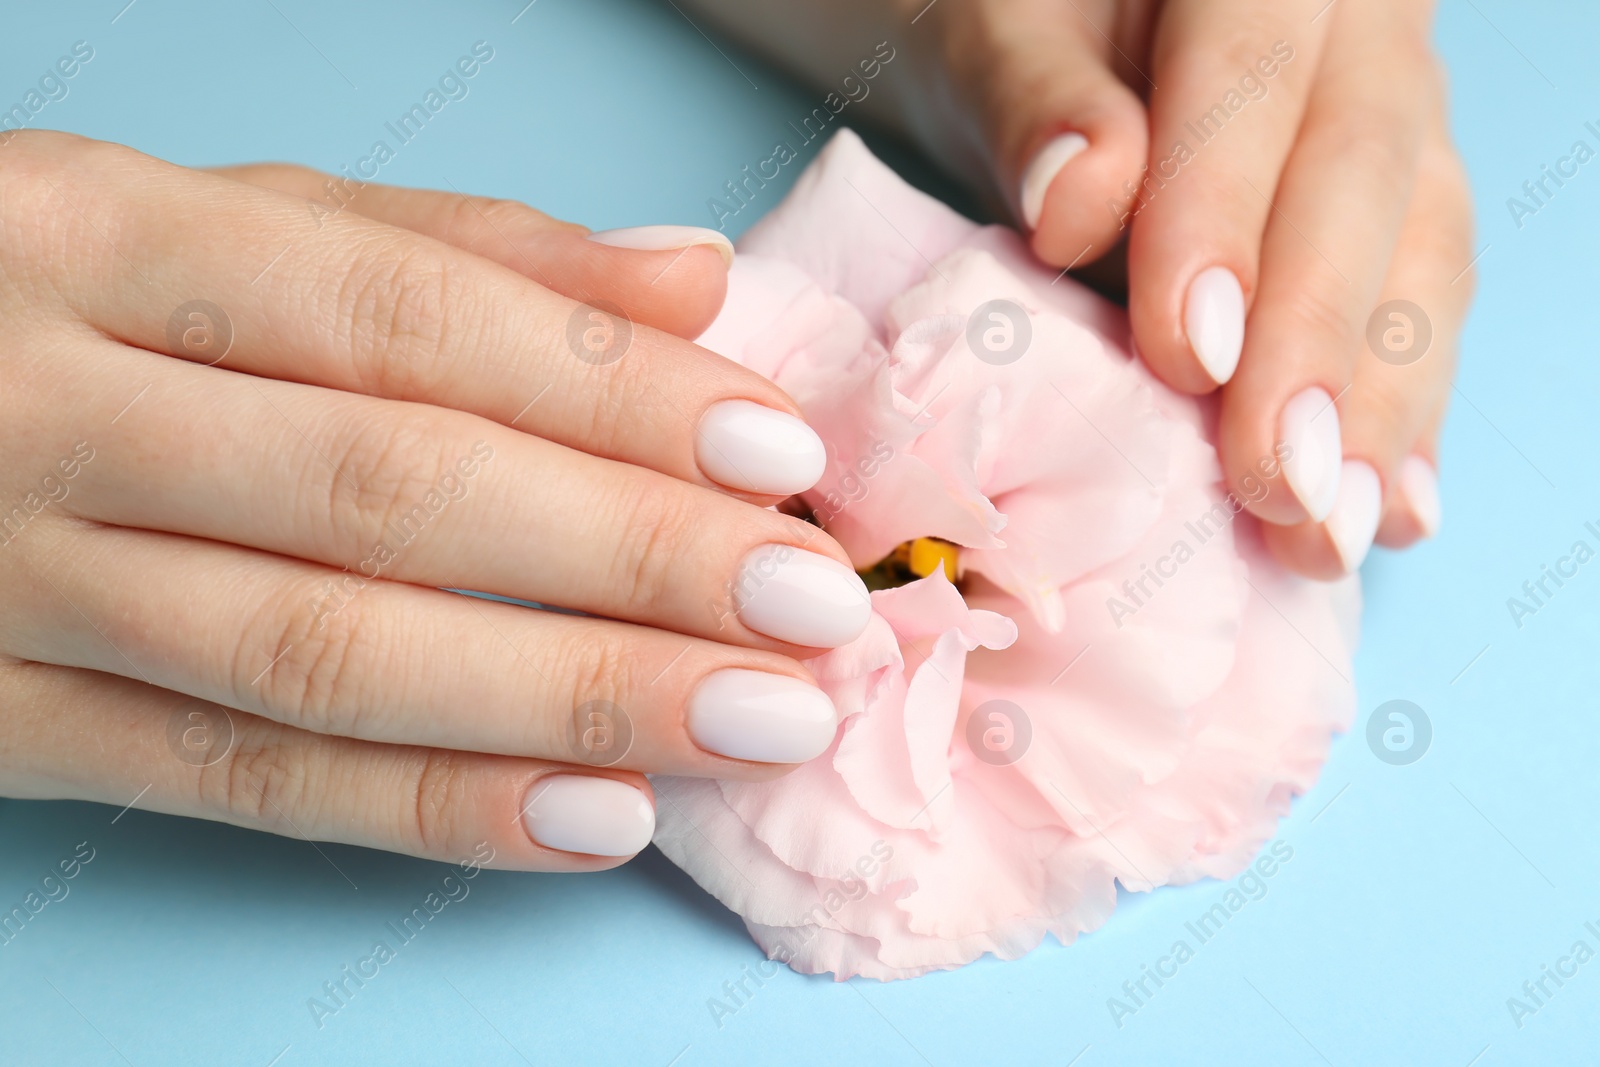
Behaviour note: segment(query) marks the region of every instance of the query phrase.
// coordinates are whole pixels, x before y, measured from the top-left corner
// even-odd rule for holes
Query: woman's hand
[[[1159,376],[1185,393],[1221,389],[1221,456],[1232,488],[1264,520],[1276,554],[1302,573],[1329,578],[1358,567],[1374,537],[1397,548],[1434,532],[1440,519],[1435,469],[1437,436],[1449,395],[1456,343],[1472,287],[1470,198],[1447,132],[1441,70],[1428,44],[1432,5],[1424,0],[1039,0],[824,0],[821,13],[792,4],[696,0],[695,5],[814,78],[833,84],[884,38],[902,54],[854,109],[901,128],[1011,208],[1044,261],[1079,268],[1126,244],[1129,306],[1138,349]],[[1248,487],[1265,473],[1268,493]]]
[[[647,844],[655,821],[647,772],[764,779],[821,752],[834,736],[835,710],[792,655],[849,641],[867,622],[867,594],[839,547],[814,527],[765,507],[815,482],[824,461],[820,443],[773,384],[688,343],[720,307],[731,248],[708,231],[668,227],[594,235],[512,203],[352,184],[292,167],[261,167],[210,175],[167,165],[122,147],[41,131],[0,144],[0,602],[0,795],[98,800],[452,860],[493,847],[496,866],[562,871],[608,868]],[[542,612],[444,591],[474,589],[587,613]]]

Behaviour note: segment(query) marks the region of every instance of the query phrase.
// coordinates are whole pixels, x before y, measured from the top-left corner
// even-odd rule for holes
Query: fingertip
[[[1095,100],[1091,111],[1073,101],[1077,117],[1040,125],[1024,155],[1017,188],[1019,217],[1029,231],[1032,250],[1044,261],[1059,267],[1076,267],[1099,257],[1115,246],[1137,211],[1141,175],[1147,149],[1143,106],[1120,84],[1103,88],[1105,98]]]
[[[721,241],[690,235],[680,247],[648,248],[652,236],[615,231],[578,237],[563,234],[550,240],[565,242],[565,256],[548,256],[543,271],[530,277],[585,303],[606,300],[620,307],[629,319],[690,341],[704,332],[720,312],[727,293],[731,245],[718,233],[693,227],[641,227],[634,230],[692,230],[699,234],[715,234]],[[632,248],[610,239],[617,232],[638,245]]]
[[[1388,548],[1404,548],[1437,535],[1442,522],[1442,506],[1436,470],[1433,464],[1423,456],[1412,454],[1403,459],[1396,473],[1393,498],[1376,535],[1376,542]]]
[[[1261,524],[1263,538],[1272,554],[1282,566],[1303,577],[1317,581],[1334,581],[1344,577],[1350,572],[1324,525],[1320,523],[1305,522],[1297,525],[1285,525]]]
[[[1284,406],[1280,415],[1278,440],[1283,443],[1282,469],[1288,486],[1306,516],[1315,522],[1325,521],[1337,502],[1342,471],[1341,455],[1342,445],[1338,411],[1332,397],[1321,386],[1311,386],[1294,395]]]
[[[1358,570],[1372,546],[1382,512],[1383,496],[1382,484],[1375,467],[1362,460],[1345,460],[1342,465],[1337,497],[1323,526],[1344,573],[1352,573]]]
[[[719,401],[707,409],[698,424],[695,442],[696,457],[702,473],[723,487],[755,494],[786,497],[810,490],[824,474],[828,455],[822,439],[799,417],[750,400],[736,398]]]
[[[576,773],[551,773],[538,778],[529,789],[522,805],[521,820],[530,840],[543,848],[583,856],[622,858],[634,856],[649,844],[655,829],[655,809],[651,797],[631,783],[608,777]]]
[[[1184,332],[1193,356],[1216,386],[1225,384],[1232,379],[1242,351],[1245,325],[1245,302],[1243,289],[1236,274],[1226,266],[1212,266],[1200,271],[1190,282],[1185,295],[1183,315]]]
[[[1442,523],[1442,503],[1436,469],[1425,457],[1413,454],[1408,456],[1402,461],[1398,475],[1398,486],[1416,520],[1423,538],[1430,538],[1436,535]]]
[[[1038,229],[1045,205],[1046,195],[1057,176],[1066,164],[1088,147],[1089,143],[1085,136],[1077,132],[1066,132],[1057,135],[1044,143],[1024,170],[1020,193],[1020,203],[1024,222],[1030,230]]]
[[[816,686],[790,675],[732,666],[714,672],[700,681],[690,698],[686,717],[689,737],[700,749],[731,759],[792,768],[820,756],[831,746],[837,731],[837,709],[827,694]]]
[[[731,240],[719,231],[701,227],[678,225],[651,225],[645,226],[619,228],[589,233],[585,239],[599,244],[639,251],[685,251],[691,248],[708,247],[716,251],[723,261],[724,269],[731,268],[736,254]]]

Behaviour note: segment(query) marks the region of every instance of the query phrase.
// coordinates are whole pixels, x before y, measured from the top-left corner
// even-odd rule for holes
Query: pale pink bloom
[[[912,538],[935,537],[963,546],[959,590],[940,573],[873,595],[875,615],[861,639],[808,663],[842,716],[833,748],[785,778],[761,784],[658,778],[658,847],[742,918],[764,951],[802,971],[892,979],[961,965],[987,953],[1015,959],[1051,933],[1065,944],[1108,919],[1119,883],[1131,892],[1240,873],[1321,767],[1333,732],[1347,727],[1355,700],[1349,679],[1360,598],[1356,580],[1321,585],[1289,574],[1266,552],[1256,523],[1222,485],[1212,438],[1213,405],[1171,392],[1131,356],[1124,312],[1031,259],[1015,232],[973,224],[902,182],[846,130],[818,156],[786,200],[741,240],[724,311],[700,343],[772,378],[794,396],[830,448],[830,470],[805,500],[863,569]],[[1031,341],[1008,363],[1006,322],[981,316],[968,342],[974,309],[997,299],[1022,307]]]

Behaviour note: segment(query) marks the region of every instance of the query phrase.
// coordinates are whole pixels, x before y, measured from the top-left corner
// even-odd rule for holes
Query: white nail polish
[[[849,643],[862,633],[871,617],[870,593],[856,572],[828,557],[786,545],[768,544],[753,550],[743,559],[737,581],[738,617],[747,627],[775,639],[809,647],[830,648]]]
[[[1245,310],[1242,288],[1235,274],[1225,267],[1214,266],[1200,272],[1191,282],[1185,299],[1184,320],[1185,331],[1193,352],[1212,379],[1221,386],[1230,380],[1238,364],[1244,337]]]
[[[533,785],[523,806],[522,819],[525,830],[536,843],[555,850],[602,856],[631,856],[649,844],[655,828],[654,806],[642,792],[624,782],[597,776],[557,774],[544,776]]]
[[[676,225],[653,225],[606,230],[592,233],[587,236],[588,240],[605,245],[636,250],[657,251],[678,250],[701,245],[715,248],[722,256],[726,265],[731,267],[734,257],[734,248],[730,240],[718,231],[700,227]]]
[[[1378,474],[1370,464],[1359,460],[1345,460],[1342,465],[1336,502],[1326,520],[1326,528],[1346,572],[1358,570],[1370,549],[1379,524],[1382,508],[1382,487]]]
[[[1286,403],[1280,417],[1280,441],[1289,447],[1289,455],[1281,461],[1285,477],[1291,490],[1304,507],[1313,521],[1324,521],[1332,509],[1338,496],[1341,469],[1342,449],[1338,412],[1329,394],[1320,387],[1311,387],[1297,394]]]
[[[830,746],[837,728],[837,716],[833,703],[823,691],[801,680],[764,671],[730,668],[711,673],[698,687],[689,702],[687,721],[690,737],[698,747],[730,758],[771,763],[803,763],[821,754]]]
[[[1425,538],[1432,538],[1440,527],[1442,516],[1442,506],[1436,472],[1432,464],[1419,455],[1409,455],[1402,461],[1397,476],[1398,488],[1405,498]]]
[[[696,458],[706,476],[726,487],[751,492],[789,496],[812,488],[824,472],[827,451],[819,436],[803,421],[791,415],[748,400],[736,399],[714,403],[701,418],[696,439]]]
[[[1024,220],[1030,230],[1037,229],[1042,213],[1047,192],[1057,173],[1073,158],[1088,146],[1088,141],[1082,134],[1069,132],[1057,136],[1042,147],[1024,172],[1020,194],[1020,202]]]

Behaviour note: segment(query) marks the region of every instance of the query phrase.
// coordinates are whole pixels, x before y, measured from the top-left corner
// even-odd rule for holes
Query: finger
[[[1394,249],[1414,181],[1428,93],[1424,28],[1409,5],[1389,5],[1383,0],[1343,0],[1327,17],[1335,19],[1299,136],[1277,191],[1263,243],[1260,286],[1247,325],[1244,349],[1237,372],[1223,392],[1219,419],[1220,452],[1233,489],[1267,522],[1287,525],[1326,518],[1337,500],[1342,460],[1339,401],[1346,389]],[[1264,497],[1255,478],[1270,479]]]
[[[208,542],[134,530],[82,529],[61,532],[47,553],[35,552],[17,598],[33,607],[34,626],[5,625],[6,647],[21,658],[119,675],[226,705],[312,732],[379,742],[474,751],[634,770],[736,779],[763,779],[824,752],[834,737],[835,709],[799,664],[786,656],[724,645],[610,621],[542,611],[386,581],[363,581],[327,568]]]
[[[1401,549],[1436,535],[1442,524],[1442,499],[1439,485],[1437,443],[1444,405],[1440,405],[1440,416],[1430,420],[1413,452],[1402,460],[1396,472],[1393,491],[1388,497],[1374,539],[1375,543],[1390,548]]]
[[[96,454],[63,507],[82,519],[202,537],[342,567],[357,576],[490,592],[730,642],[784,649],[834,647],[856,638],[870,617],[869,593],[834,540],[811,523],[638,467],[595,457],[458,412],[222,373],[100,342],[94,349],[116,389],[89,403],[76,383],[59,385],[42,403],[73,403],[96,426]],[[149,385],[139,402],[119,414],[130,379]]]
[[[1242,350],[1246,311],[1257,284],[1261,242],[1271,209],[1269,202],[1299,129],[1329,18],[1313,20],[1320,0],[1279,3],[1272,0],[1174,0],[1164,6],[1152,59],[1158,87],[1150,96],[1151,154],[1130,237],[1130,314],[1140,352],[1158,375],[1180,391],[1203,393],[1231,379]]]
[[[1437,531],[1440,519],[1436,450],[1437,434],[1450,394],[1460,331],[1472,295],[1471,271],[1463,269],[1473,256],[1471,200],[1463,168],[1449,142],[1442,95],[1438,93],[1419,165],[1417,185],[1376,311],[1372,315],[1352,386],[1343,404],[1345,461],[1338,501],[1325,523],[1271,529],[1267,538],[1279,555],[1297,570],[1326,578],[1358,569],[1374,539],[1391,547],[1404,547]]]
[[[1138,98],[1112,71],[1115,6],[1105,0],[1008,0],[998,3],[937,5],[928,14],[942,20],[952,77],[972,101],[987,140],[1000,188],[1015,190],[1014,207],[1031,236],[1032,248],[1044,261],[1060,266],[1085,264],[1108,252],[1120,237],[1129,187],[1138,179],[1147,149],[1145,112]]]
[[[410,189],[359,181],[289,164],[258,164],[215,169],[214,173],[307,200],[306,209],[320,219],[344,211],[419,233],[496,262],[578,302],[615,304],[631,320],[690,340],[703,332],[721,308],[734,249],[727,237],[715,230],[689,226],[651,226],[592,233],[577,225],[557,220],[520,202],[444,191]]]
[[[79,318],[124,343],[237,371],[464,410],[587,451],[704,484],[771,496],[786,496],[814,485],[826,461],[825,450],[784,393],[760,375],[621,315],[575,303],[485,259],[419,235],[347,213],[312,220],[300,199],[172,166],[119,147],[70,139],[72,165],[26,196],[67,198],[81,207],[61,224],[83,227],[84,242],[108,242],[139,257],[58,257],[49,251],[51,236],[33,235],[60,291]],[[13,153],[61,146],[56,136],[12,144]],[[19,197],[31,171],[22,166],[7,192]],[[173,204],[207,204],[208,211],[172,211]]]
[[[654,793],[643,775],[466,752],[391,745],[313,734],[133,681],[81,670],[29,664],[0,669],[8,709],[0,751],[0,783],[7,795],[43,799],[80,799],[223,822],[296,838],[372,847],[462,865],[447,893],[465,895],[478,867],[534,871],[591,871],[611,868],[646,847],[654,830]],[[351,876],[330,860],[341,878]]]

